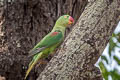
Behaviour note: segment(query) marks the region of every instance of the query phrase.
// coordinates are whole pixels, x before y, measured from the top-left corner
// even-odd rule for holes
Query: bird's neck
[[[55,25],[52,31],[53,32],[57,30],[60,30],[63,34],[64,35],[66,27],[65,26]]]

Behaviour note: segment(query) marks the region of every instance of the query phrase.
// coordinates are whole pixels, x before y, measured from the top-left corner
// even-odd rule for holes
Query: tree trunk
[[[60,50],[58,51],[58,55],[53,57],[48,64],[41,74],[39,76],[37,80],[102,80],[100,73],[99,74],[96,70],[96,68],[94,65],[103,51],[111,35],[117,24],[120,19],[120,0],[96,0],[95,2],[91,3],[89,3],[82,14],[74,27],[70,33],[67,37],[62,45]]]
[[[2,21],[4,21],[1,27],[2,27],[2,31],[3,35],[1,36],[0,37],[1,38],[0,41],[0,75],[5,76],[7,80],[21,80],[23,79],[25,75],[25,70],[26,72],[28,64],[30,61],[31,60],[27,58],[28,52],[35,44],[39,42],[41,38],[51,31],[53,25],[58,17],[64,14],[69,14],[75,17],[76,22],[77,20],[84,9],[86,4],[87,4],[87,0],[3,0],[4,5],[3,8],[3,16]],[[40,74],[43,69],[44,69],[45,65],[44,65],[40,68],[40,72],[37,71],[36,68],[32,71],[31,76],[33,76],[28,79],[35,80],[36,78],[36,76],[39,74],[35,74],[38,72]],[[70,30],[66,31],[69,32]]]

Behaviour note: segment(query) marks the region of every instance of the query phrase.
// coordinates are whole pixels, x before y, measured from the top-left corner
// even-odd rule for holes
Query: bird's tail
[[[29,65],[29,67],[26,73],[24,80],[26,80],[27,77],[32,69],[41,57],[42,56],[42,52],[38,53],[40,54],[35,55]]]

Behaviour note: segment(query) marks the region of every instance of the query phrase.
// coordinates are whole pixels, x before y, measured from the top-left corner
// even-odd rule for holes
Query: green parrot
[[[64,39],[64,35],[66,27],[67,27],[74,22],[74,20],[71,16],[67,15],[65,15],[61,16],[56,22],[55,25],[50,33],[49,33],[36,45],[33,49],[29,51],[29,56],[33,56],[33,58],[29,65],[29,67],[26,73],[25,78],[26,79],[29,74],[29,73],[38,61],[41,59],[48,57],[48,55],[52,54],[54,51],[60,44]]]

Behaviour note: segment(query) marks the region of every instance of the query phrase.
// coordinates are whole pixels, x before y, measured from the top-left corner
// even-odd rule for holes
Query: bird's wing
[[[56,30],[56,31],[50,33],[43,38],[33,49],[29,51],[29,56],[32,56],[38,53],[47,48],[52,46],[53,45],[58,43],[63,39],[63,35],[61,31]]]

